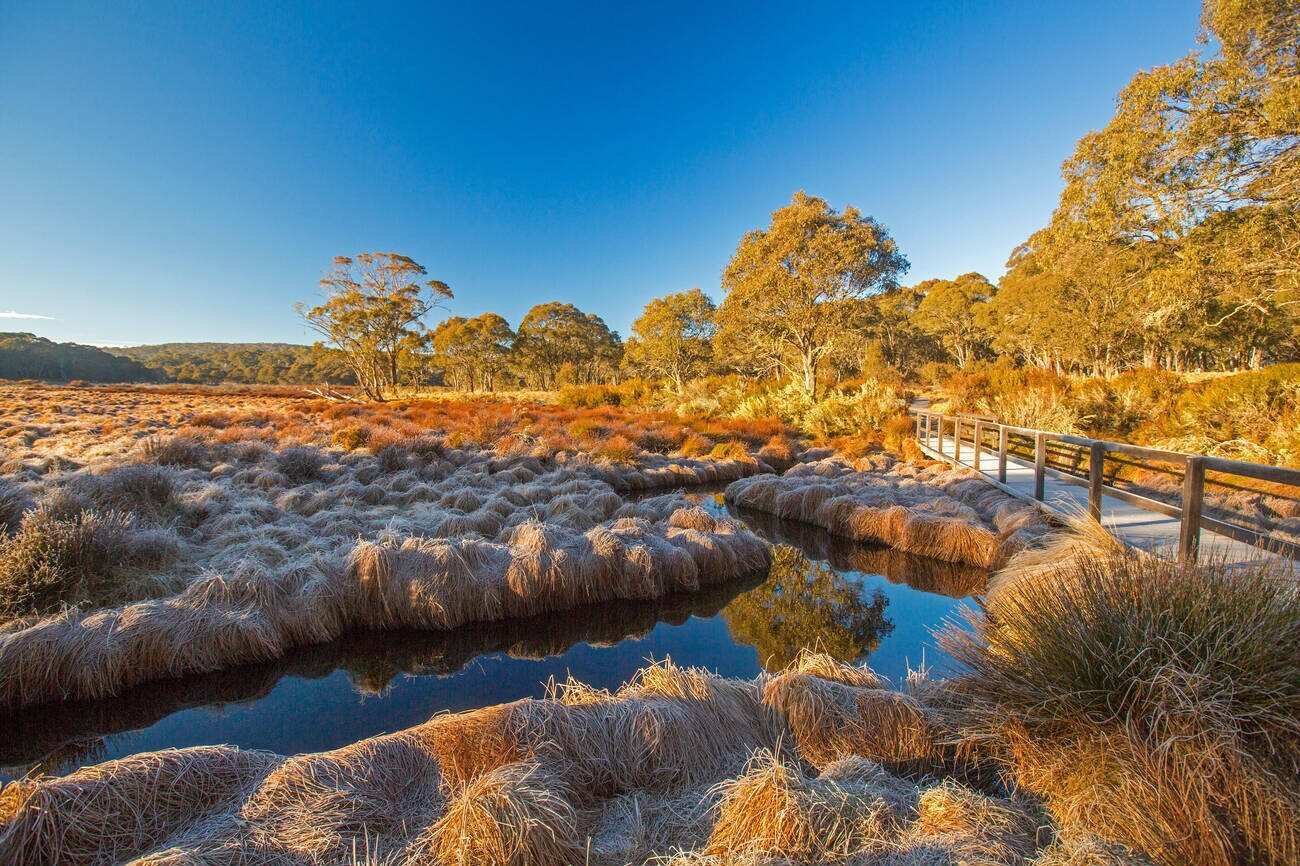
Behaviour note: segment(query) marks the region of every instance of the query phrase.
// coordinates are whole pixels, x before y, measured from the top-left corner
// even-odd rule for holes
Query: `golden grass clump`
[[[283,759],[267,753],[216,746],[145,753],[83,769],[69,776],[6,786],[0,799],[0,860],[18,866],[30,864],[87,864],[118,861],[142,854],[203,816],[248,794],[251,786]]]
[[[820,778],[809,776],[767,751],[758,751],[742,775],[724,784],[716,822],[703,852],[708,855],[743,856],[767,855],[804,862],[817,862],[890,851],[902,831],[907,807],[906,786],[868,762],[840,765],[838,773]]]
[[[853,677],[847,673],[828,679],[817,673],[788,670],[769,679],[763,690],[763,701],[786,719],[801,757],[815,767],[822,767],[846,755],[854,755],[893,765],[911,767],[941,764],[947,755],[936,721],[917,699],[907,694],[887,688],[880,682],[863,685],[853,684]]]
[[[537,762],[521,762],[504,766],[478,777],[458,792],[449,804],[445,813],[430,829],[427,844],[437,862],[451,866],[463,864],[484,864],[488,866],[523,866],[581,862],[576,811],[563,792],[563,786]]]
[[[997,745],[987,750],[1027,789],[1043,797],[1060,824],[1116,840],[1167,864],[1295,863],[1300,857],[1300,781],[1300,597],[1294,575],[1267,564],[1234,567],[1212,562],[1189,566],[1125,550],[1101,555],[1063,556],[1054,571],[1041,561],[991,594],[984,611],[971,611],[969,631],[950,626],[941,636],[941,644],[964,668],[952,694],[960,697],[962,734],[973,741]],[[1078,550],[1090,550],[1087,541],[1075,541]]]
[[[646,668],[616,692],[595,689],[572,680],[551,686],[546,697],[433,718],[418,726],[327,752],[287,758],[225,747],[172,750],[84,768],[62,778],[36,778],[0,791],[0,863],[100,863],[143,857],[149,863],[250,862],[273,864],[380,862],[388,864],[614,864],[671,862],[681,864],[947,863],[1112,866],[1145,862],[1115,842],[1118,825],[1101,826],[1126,807],[1124,797],[1136,792],[1114,788],[1116,765],[1129,759],[1121,749],[1110,762],[1085,760],[1046,733],[1032,742],[1057,752],[1055,773],[1086,773],[1098,790],[1090,814],[1061,810],[1055,791],[1046,798],[1051,814],[1028,794],[1043,781],[1012,761],[1025,759],[1021,742],[968,729],[987,759],[1001,761],[1010,776],[970,782],[940,763],[898,767],[862,754],[869,737],[889,738],[890,721],[868,720],[840,750],[804,764],[826,737],[808,720],[836,716],[833,707],[796,704],[828,686],[857,714],[861,695],[888,691],[873,673],[805,652],[784,673],[743,682],[663,663]],[[906,695],[926,715],[939,700],[945,712],[964,708],[964,683],[934,683]],[[1164,862],[1214,862],[1196,855]],[[1159,842],[1186,846],[1189,836]]]
[[[982,568],[997,567],[1012,554],[1044,536],[1049,528],[1035,509],[1020,503],[962,470],[949,470],[937,464],[920,468],[880,455],[853,463],[838,457],[799,465],[780,476],[754,476],[735,481],[725,490],[728,503],[820,527],[845,538],[884,544],[901,551]]]
[[[91,699],[114,694],[125,687],[154,679],[209,671],[281,657],[290,647],[329,641],[351,628],[454,628],[469,622],[533,615],[598,601],[653,598],[670,591],[688,591],[761,572],[771,563],[768,545],[737,522],[711,520],[708,530],[622,517],[584,533],[549,523],[525,523],[514,528],[507,543],[490,542],[473,535],[449,539],[430,539],[417,536],[358,542],[345,562],[297,569],[274,580],[258,574],[204,577],[174,596],[86,614],[75,610],[0,634],[0,704],[21,705],[68,697]],[[699,526],[699,516],[687,516],[685,521]]]

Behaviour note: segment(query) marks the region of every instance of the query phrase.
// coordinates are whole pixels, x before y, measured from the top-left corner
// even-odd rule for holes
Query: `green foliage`
[[[296,308],[307,324],[342,354],[362,391],[372,400],[385,400],[398,386],[419,376],[425,368],[425,348],[430,338],[423,320],[442,300],[453,297],[451,289],[443,281],[422,279],[428,274],[424,267],[405,255],[381,252],[335,257],[333,269],[320,281],[326,299],[312,308],[300,303]]]
[[[1300,425],[1300,363],[1292,363],[1216,378],[1190,386],[1178,397],[1171,412],[1158,415],[1139,431],[1140,436],[1180,450],[1196,450],[1257,461],[1300,464],[1300,450],[1296,432]]]
[[[433,331],[432,340],[436,363],[443,369],[446,383],[468,390],[494,390],[498,380],[508,368],[515,335],[504,318],[491,312],[469,319],[457,316],[446,319]]]
[[[834,393],[809,408],[797,426],[821,438],[861,434],[882,429],[887,421],[906,409],[907,402],[902,391],[894,385],[874,380],[865,382],[854,392]]]
[[[590,409],[605,406],[635,406],[647,402],[655,392],[652,383],[639,379],[632,379],[613,385],[567,385],[561,388],[556,398],[558,404],[570,408]]]
[[[714,333],[715,308],[713,303],[698,287],[689,291],[672,294],[651,300],[633,326],[633,334],[625,345],[624,363],[630,369],[669,379],[680,394],[686,381],[707,372],[712,359],[711,339]]]
[[[884,226],[851,206],[838,213],[824,200],[798,191],[789,205],[774,212],[767,228],[751,230],[742,239],[722,278],[727,295],[718,312],[714,352],[740,369],[752,372],[780,372],[796,383],[811,397],[816,397],[819,370],[862,310],[858,303],[869,294],[893,289],[909,265]]]
[[[158,380],[192,384],[355,384],[355,379],[341,353],[324,347],[274,343],[169,343],[110,349],[113,354],[131,359],[159,372]]]
[[[1128,438],[1142,425],[1169,412],[1178,397],[1188,386],[1184,376],[1158,369],[1138,368],[1111,378],[1087,378],[1074,387],[1075,401],[1082,416],[1087,418],[1089,433],[1110,438]]]
[[[550,302],[532,307],[520,323],[513,349],[513,362],[520,377],[532,387],[547,389],[563,383],[562,378],[570,383],[593,383],[611,378],[622,357],[623,347],[619,336],[609,328],[599,316],[583,312],[570,303]]]
[[[1015,251],[990,310],[997,349],[1032,364],[1059,364],[1076,371],[1107,374],[1138,365],[1231,369],[1295,357],[1300,350],[1300,245],[1300,161],[1295,158],[1300,115],[1295,69],[1300,5],[1283,2],[1212,2],[1205,3],[1206,44],[1219,50],[1193,53],[1174,63],[1139,73],[1118,95],[1116,113],[1104,129],[1084,135],[1063,168],[1066,185],[1051,222]]]
[[[78,380],[89,382],[157,382],[166,380],[164,375],[134,360],[94,347],[70,343],[58,343],[27,333],[0,333],[0,379],[34,379],[63,382]]]
[[[951,280],[931,279],[919,284],[912,289],[923,296],[913,317],[916,325],[943,345],[955,360],[959,368],[966,368],[975,360],[988,338],[988,302],[996,291],[986,278],[976,273],[968,273]]]

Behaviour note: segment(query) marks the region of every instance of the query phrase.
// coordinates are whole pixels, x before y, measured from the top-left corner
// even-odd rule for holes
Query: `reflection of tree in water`
[[[772,671],[789,665],[802,647],[815,648],[841,661],[859,662],[877,648],[881,639],[893,630],[894,624],[885,615],[888,600],[879,589],[867,597],[859,579],[841,574],[826,563],[811,560],[795,547],[782,544],[774,548],[773,564],[766,581],[760,586],[738,597],[725,608],[723,613],[734,639],[755,646],[763,666]]]

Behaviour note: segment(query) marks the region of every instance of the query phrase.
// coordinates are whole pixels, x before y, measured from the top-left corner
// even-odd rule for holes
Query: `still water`
[[[942,673],[947,660],[936,647],[930,630],[957,616],[963,598],[983,587],[984,572],[839,540],[820,530],[748,512],[732,512],[777,546],[773,567],[767,576],[655,602],[603,604],[521,621],[473,625],[451,632],[390,632],[353,634],[327,645],[303,648],[275,662],[185,679],[144,685],[110,701],[35,707],[0,720],[0,781],[35,772],[66,772],[86,764],[156,749],[223,743],[287,754],[325,750],[420,723],[438,711],[457,711],[544,694],[548,680],[572,677],[599,687],[616,688],[649,661],[670,658],[681,666],[700,666],[728,677],[747,677],[785,665],[803,647],[816,647],[846,661],[864,662],[895,681],[922,664]],[[703,494],[694,497],[711,510],[724,511],[719,495]]]

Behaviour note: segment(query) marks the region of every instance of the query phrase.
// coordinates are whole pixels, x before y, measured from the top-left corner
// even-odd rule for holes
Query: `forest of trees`
[[[469,389],[611,382],[630,375],[661,381],[680,392],[689,379],[720,372],[797,385],[812,400],[827,386],[888,371],[906,378],[993,361],[1083,375],[1112,375],[1138,367],[1172,370],[1240,370],[1300,358],[1300,86],[1295,35],[1300,16],[1293,4],[1208,4],[1203,15],[1204,47],[1171,64],[1139,73],[1118,96],[1115,116],[1102,130],[1086,134],[1062,168],[1066,185],[1049,223],[1011,252],[1007,271],[996,284],[977,272],[901,285],[909,264],[882,223],[850,206],[838,212],[823,199],[800,192],[764,226],[745,234],[722,276],[723,299],[719,305],[698,289],[653,299],[635,323],[626,344],[597,316],[558,302],[537,305],[515,330],[498,314],[449,318],[424,339],[410,342],[412,378],[440,370],[450,384]],[[383,280],[361,279],[349,287],[352,324],[384,318],[376,311],[400,302]],[[420,288],[412,282],[401,289],[409,297]]]
[[[83,380],[89,382],[148,382],[161,381],[165,378],[159,371],[150,369],[134,360],[116,355],[95,347],[71,343],[58,343],[27,333],[0,333],[0,379],[37,379],[49,381]]]
[[[131,359],[161,375],[167,381],[194,384],[353,384],[355,380],[338,352],[320,347],[278,343],[171,343],[108,349],[112,354]]]

